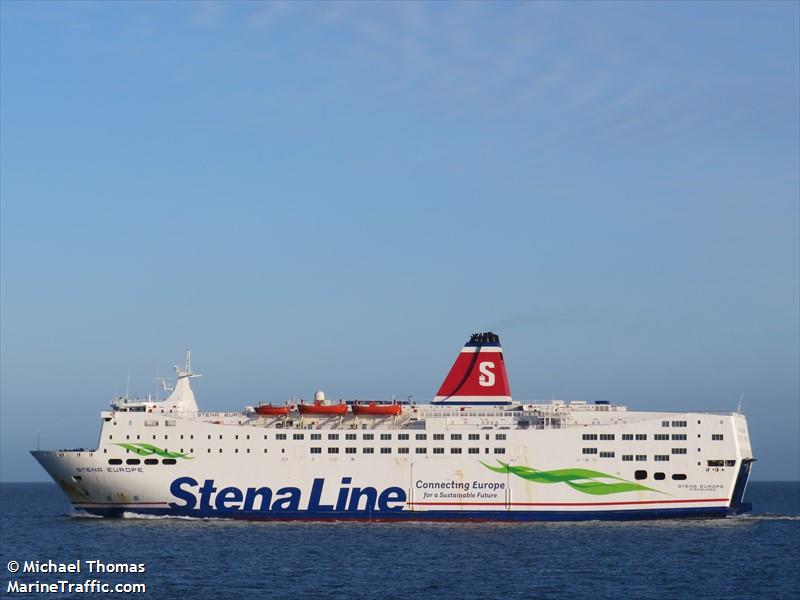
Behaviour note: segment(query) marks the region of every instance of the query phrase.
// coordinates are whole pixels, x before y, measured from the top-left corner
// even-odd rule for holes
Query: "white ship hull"
[[[124,512],[210,517],[273,519],[313,518],[318,519],[626,519],[687,516],[723,516],[747,509],[742,500],[752,460],[746,450],[746,423],[741,415],[670,414],[621,426],[600,425],[558,430],[477,430],[482,440],[466,440],[472,429],[442,429],[445,440],[432,440],[433,431],[418,429],[321,429],[323,440],[310,440],[310,430],[264,428],[251,425],[199,423],[178,418],[176,427],[131,427],[131,431],[147,431],[148,444],[187,455],[168,465],[154,452],[148,466],[142,456],[113,442],[124,418],[117,414],[117,425],[105,425],[102,445],[95,451],[33,451],[36,458],[65,492],[75,508],[99,515],[120,515]],[[685,455],[670,454],[677,441],[649,441],[662,431],[662,417],[688,425],[679,432],[692,441]],[[614,454],[613,459],[581,454],[588,444]],[[582,436],[594,434],[614,437],[614,441],[584,441]],[[626,432],[647,436],[648,441],[621,441]],[[627,455],[648,457],[642,461],[621,461]],[[653,456],[669,456],[669,461],[654,463]],[[647,477],[636,480],[636,471],[647,471]],[[428,438],[424,442],[413,439],[419,432]],[[711,441],[711,435],[723,435],[722,441]],[[339,440],[327,440],[328,434],[339,435]],[[291,439],[300,430],[304,440]],[[443,448],[444,454],[433,454],[434,448]],[[393,439],[380,441],[381,432]],[[364,441],[365,432],[377,438]],[[463,440],[448,439],[454,432]],[[664,473],[664,479],[655,480],[656,473]],[[313,448],[321,448],[321,454],[311,454]],[[499,431],[506,439],[494,440]],[[411,440],[397,440],[406,433]],[[123,464],[108,465],[115,458]],[[349,433],[358,439],[344,440]],[[474,447],[480,454],[467,454]]]

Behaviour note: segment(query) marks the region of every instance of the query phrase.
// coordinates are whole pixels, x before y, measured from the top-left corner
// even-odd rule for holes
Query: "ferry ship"
[[[199,410],[190,383],[193,378],[189,352],[169,396],[165,400],[116,398],[101,416],[100,440],[95,450],[31,451],[78,511],[109,517],[137,514],[269,520],[313,519],[318,520],[608,520],[723,517],[749,511],[744,495],[753,460],[746,419],[742,413],[675,412],[636,412],[606,401],[519,402],[512,399],[499,337],[489,332],[473,334],[460,352],[434,399],[429,402],[328,402],[320,390],[312,402],[251,405],[238,412],[206,412]]]

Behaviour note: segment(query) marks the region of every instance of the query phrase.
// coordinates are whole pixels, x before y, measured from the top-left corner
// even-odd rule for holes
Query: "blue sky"
[[[515,398],[608,399],[638,409],[731,411],[743,394],[760,479],[800,478],[799,171],[800,3],[744,3],[158,3],[2,2],[0,53],[1,282],[0,479],[45,480],[45,474],[27,454],[40,430],[42,447],[93,447],[99,431],[98,411],[127,386],[145,395],[190,346],[201,378],[194,387],[202,407],[224,410],[326,390],[331,397],[432,397],[468,333],[491,329],[501,334]]]

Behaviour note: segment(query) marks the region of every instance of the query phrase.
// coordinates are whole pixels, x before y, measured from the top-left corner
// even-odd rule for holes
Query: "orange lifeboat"
[[[402,413],[402,409],[401,405],[395,403],[391,404],[378,404],[374,401],[372,401],[367,404],[360,404],[354,403],[352,407],[354,414],[366,416],[396,416]]]
[[[323,415],[334,416],[347,414],[347,404],[341,402],[337,404],[325,404],[320,400],[315,400],[314,404],[298,404],[298,409],[301,415]]]
[[[283,416],[288,415],[289,411],[289,407],[284,405],[285,406],[273,406],[271,403],[267,405],[260,404],[256,407],[256,411],[259,415],[266,416]]]

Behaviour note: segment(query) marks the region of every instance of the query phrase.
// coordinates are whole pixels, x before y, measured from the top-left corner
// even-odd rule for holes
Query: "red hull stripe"
[[[593,502],[559,503],[515,502],[510,503],[500,502],[471,502],[467,503],[457,502],[407,502],[406,505],[427,506],[504,506],[508,505],[513,506],[606,506],[629,505],[639,505],[683,503],[722,502],[729,502],[729,498],[715,498],[711,499],[695,499],[615,502]],[[94,502],[90,503],[72,503],[76,506],[121,505],[168,505],[168,502]]]
[[[110,505],[155,505],[159,506],[164,505],[168,505],[168,502],[140,502],[89,502],[73,503],[74,506],[87,506]]]
[[[598,506],[637,505],[680,503],[721,502],[729,502],[729,498],[716,498],[714,499],[697,499],[675,500],[638,501],[616,502],[593,502],[559,503],[513,502],[509,503],[503,502],[471,502],[467,503],[457,502],[407,502],[408,505],[431,506],[445,505],[464,506],[507,506]]]

